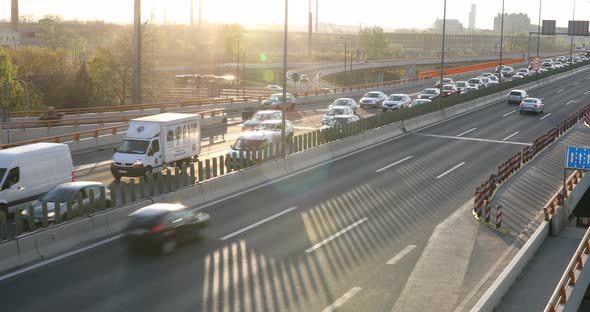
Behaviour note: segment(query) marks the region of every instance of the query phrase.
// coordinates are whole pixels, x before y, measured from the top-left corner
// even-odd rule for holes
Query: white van
[[[35,200],[41,195],[53,188],[63,183],[74,181],[73,164],[69,148],[66,144],[50,143],[37,143],[17,147],[0,150],[0,211],[11,213],[20,208],[26,208],[28,202]]]

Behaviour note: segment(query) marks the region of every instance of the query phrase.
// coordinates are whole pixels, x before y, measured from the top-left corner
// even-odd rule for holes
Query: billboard
[[[568,23],[568,35],[571,36],[588,36],[589,25],[589,21],[574,21],[570,20]]]
[[[544,35],[555,35],[556,31],[556,21],[554,20],[543,20],[542,22],[542,26],[541,33]]]

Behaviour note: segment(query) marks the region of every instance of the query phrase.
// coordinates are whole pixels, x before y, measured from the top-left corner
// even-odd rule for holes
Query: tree
[[[0,48],[0,89],[6,83],[8,92],[7,96],[8,106],[11,111],[16,111],[24,109],[24,102],[25,102],[23,89],[18,82],[12,79],[16,77],[16,68],[12,62],[10,56],[4,49]]]
[[[94,91],[93,92],[92,104],[100,106],[117,105],[124,105],[128,96],[130,95],[127,85],[130,78],[127,72],[121,70],[121,65],[120,60],[109,50],[100,48],[95,51],[94,57],[88,63],[88,73],[93,82]]]
[[[382,27],[376,26],[370,27],[362,27],[359,29],[358,40],[358,47],[365,51],[368,59],[383,57],[386,53],[386,48],[389,44],[389,40],[386,36]]]

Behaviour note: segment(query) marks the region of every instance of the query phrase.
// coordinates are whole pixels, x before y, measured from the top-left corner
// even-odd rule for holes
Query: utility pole
[[[281,143],[281,153],[284,159],[287,155],[287,147],[285,127],[286,125],[286,114],[287,80],[287,63],[288,41],[288,0],[285,0],[284,26],[284,40],[283,71],[282,76],[283,80],[282,103]]]
[[[444,72],[444,65],[445,47],[445,43],[446,21],[446,5],[447,1],[445,0],[444,1],[443,17],[442,34],[442,46],[441,57],[440,84],[440,91],[438,101],[439,106],[439,110],[443,109],[442,108],[442,96]]]
[[[134,0],[134,23],[133,46],[133,81],[132,100],[133,104],[140,104],[142,100],[141,91],[142,88],[141,83],[141,16],[141,0]]]
[[[316,0],[315,21],[315,30],[317,34],[319,31],[318,24],[319,8],[319,0]]]
[[[237,75],[236,80],[236,96],[239,97],[240,77],[240,41],[238,38],[237,43],[237,66],[236,71]]]
[[[245,50],[243,50],[242,62],[242,95],[245,99],[246,95],[245,88],[245,84],[243,81],[244,81],[246,76],[245,73]]]
[[[504,5],[505,1],[503,0],[502,1],[502,7],[501,26],[501,31],[500,46],[499,65],[500,74],[502,70],[503,47],[503,41],[504,23],[504,14],[505,16],[504,9]]]
[[[312,50],[312,24],[313,20],[312,7],[312,0],[309,0],[308,20],[308,55],[311,56]]]
[[[537,58],[539,58],[540,52],[540,44],[541,26],[541,14],[542,4],[542,0],[539,0],[539,10],[538,23],[537,42],[537,49],[536,54]]]

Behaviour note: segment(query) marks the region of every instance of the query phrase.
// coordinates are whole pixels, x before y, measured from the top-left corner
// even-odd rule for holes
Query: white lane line
[[[378,173],[390,168],[403,162],[412,158],[414,156],[408,156],[391,164],[377,170],[375,171]]]
[[[577,82],[572,85],[575,86],[581,83],[579,82]]]
[[[304,252],[309,253],[310,253],[314,251],[333,240],[338,237],[357,226],[368,220],[367,216],[366,218],[361,219],[341,230],[335,234],[309,248]]]
[[[532,146],[532,144],[530,143],[517,142],[496,140],[484,139],[465,137],[460,137],[441,135],[430,134],[414,133],[416,135],[439,138],[452,139],[483,142],[490,143],[496,143],[509,144],[527,146]]]
[[[553,113],[547,113],[547,114],[540,118],[540,120],[543,120],[551,115]]]
[[[322,312],[331,312],[335,311],[341,306],[347,302],[352,297],[356,294],[362,290],[362,288],[358,287],[354,287],[351,289],[345,294],[334,302],[334,303],[322,310]]]
[[[508,116],[516,112],[516,110],[512,110],[514,111],[510,111],[510,112],[503,115],[501,116],[504,117]]]
[[[125,235],[120,234],[99,242],[90,245],[67,253],[38,263],[32,265],[10,273],[0,276],[0,281],[22,274],[35,269],[58,261],[72,256],[97,247],[104,244],[117,240]]]
[[[571,100],[566,103],[564,104],[567,106],[570,104],[577,102],[575,100]]]
[[[476,130],[478,128],[473,128],[469,130],[468,130],[457,135],[457,137],[460,137],[471,132]]]
[[[271,216],[264,219],[246,227],[220,238],[220,240],[226,240],[256,227],[272,220],[292,211],[298,208],[296,207],[292,207],[283,211]]]
[[[561,89],[555,92],[558,94],[564,91],[564,89]]]
[[[586,95],[590,93],[590,89],[589,91],[584,92],[584,95]]]
[[[107,161],[102,161],[100,162],[83,165],[78,166],[74,167],[74,171],[80,171],[97,167],[109,164],[113,161],[111,160],[105,160]]]
[[[503,139],[502,140],[502,141],[506,141],[513,137],[519,133],[519,131],[516,131],[516,132],[508,136]]]
[[[443,177],[460,167],[464,165],[465,163],[466,162],[462,162],[450,169],[437,176],[436,179],[439,179]]]
[[[408,246],[387,262],[387,264],[391,264],[392,265],[398,262],[399,261],[417,247],[416,245],[410,245]]]

